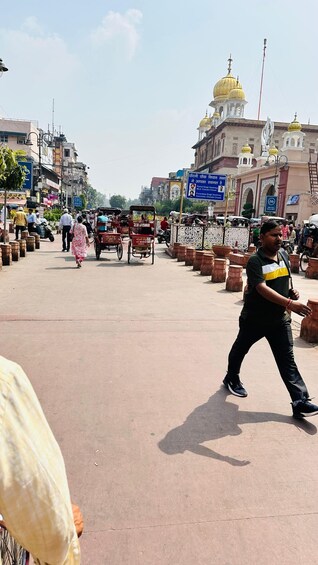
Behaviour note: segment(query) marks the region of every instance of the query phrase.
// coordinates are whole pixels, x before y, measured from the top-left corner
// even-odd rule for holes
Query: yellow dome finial
[[[297,112],[295,112],[294,120],[290,123],[288,127],[288,131],[300,131],[302,126],[301,125],[299,121],[297,119]]]
[[[276,146],[274,145],[272,145],[269,149],[268,151],[269,155],[277,156],[279,152]]]
[[[245,144],[242,146],[241,151],[243,153],[251,153],[252,151],[250,146],[248,142],[248,139]]]

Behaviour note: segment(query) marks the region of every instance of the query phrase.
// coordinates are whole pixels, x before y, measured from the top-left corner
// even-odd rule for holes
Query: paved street
[[[227,293],[223,283],[214,284],[165,254],[163,245],[157,245],[155,265],[148,259],[127,264],[125,248],[123,260],[119,263],[115,254],[104,253],[96,262],[92,246],[82,269],[77,269],[71,253],[61,253],[60,235],[53,243],[41,241],[41,249],[0,271],[1,333],[1,354],[21,364],[32,382],[64,455],[73,500],[81,506],[85,522],[85,532],[81,540],[83,565],[297,565],[314,561],[317,550],[318,506],[317,474],[318,462],[317,417],[303,422],[292,420],[289,396],[280,379],[268,345],[263,341],[254,346],[243,364],[242,379],[249,393],[246,399],[229,396],[220,384],[224,376],[228,351],[236,335],[238,316],[242,305],[240,293]],[[317,362],[318,348],[298,339],[300,318],[294,318],[295,356],[311,394],[318,398]],[[302,274],[294,276],[294,286],[300,290],[303,301],[318,295],[318,281],[309,281]]]

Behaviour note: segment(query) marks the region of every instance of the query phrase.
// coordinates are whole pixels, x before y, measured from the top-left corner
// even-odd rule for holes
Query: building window
[[[254,153],[254,144],[249,143],[251,144],[249,144],[251,148],[251,153]]]
[[[237,143],[233,143],[232,146],[232,154],[233,156],[237,156],[238,146],[238,144]]]
[[[25,138],[18,137],[17,140],[17,144],[23,144],[24,146],[25,142]]]
[[[0,136],[0,143],[8,143],[8,135],[6,134],[1,133]]]
[[[70,157],[70,149],[64,149],[64,157]]]

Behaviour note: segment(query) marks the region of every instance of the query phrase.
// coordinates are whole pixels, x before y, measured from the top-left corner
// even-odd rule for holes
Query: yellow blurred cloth
[[[50,565],[78,565],[80,561],[80,549],[75,529],[68,485],[63,457],[46,419],[38,399],[28,378],[20,366],[0,356],[0,423],[1,437],[0,460],[0,512],[3,516],[8,530],[15,539],[37,559],[36,563]]]

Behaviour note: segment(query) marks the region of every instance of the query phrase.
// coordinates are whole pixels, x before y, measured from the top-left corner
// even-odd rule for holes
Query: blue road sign
[[[225,197],[226,175],[216,175],[209,173],[189,173],[187,185],[187,198],[192,199],[204,200],[219,201],[224,201]]]
[[[83,204],[82,202],[82,198],[78,196],[75,196],[73,199],[73,204],[74,208],[82,208]]]
[[[265,203],[265,212],[276,212],[277,208],[277,196],[266,196]]]
[[[26,176],[24,183],[21,189],[22,190],[31,190],[32,188],[33,167],[33,162],[23,161],[18,161],[19,165],[25,168]]]

